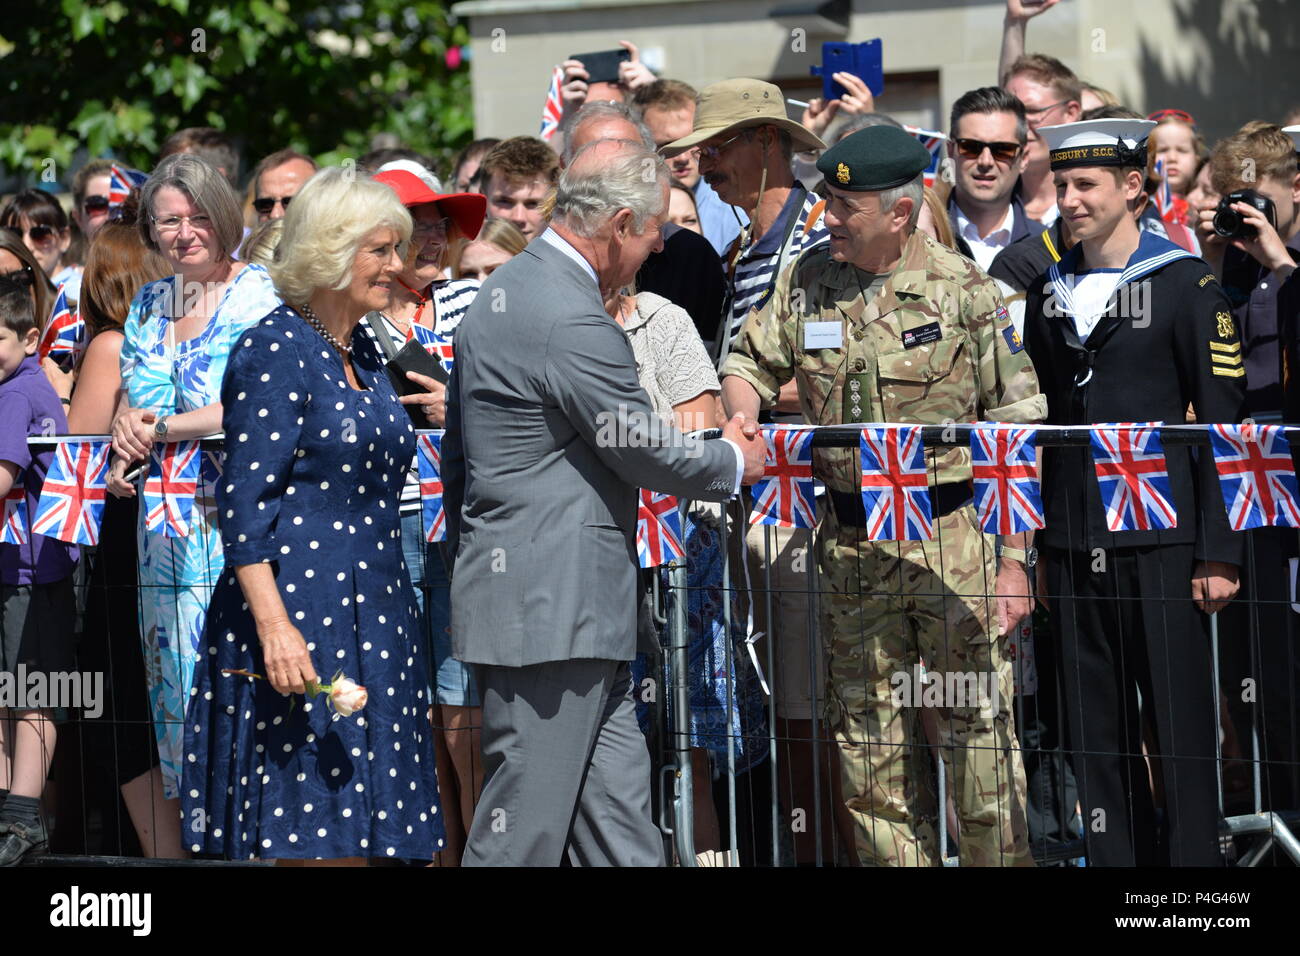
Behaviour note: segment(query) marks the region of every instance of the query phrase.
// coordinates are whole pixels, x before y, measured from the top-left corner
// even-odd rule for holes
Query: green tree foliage
[[[209,125],[226,131],[243,147],[246,167],[273,150],[291,145],[328,163],[366,152],[375,133],[389,133],[442,164],[472,137],[468,64],[449,69],[447,50],[469,43],[465,25],[455,23],[444,3],[417,0],[359,0],[331,3],[290,0],[230,0],[213,3],[185,0],[41,0],[8,6],[0,24],[0,162],[7,173],[37,179],[52,166],[63,183],[79,146],[96,156],[110,152],[136,168],[152,169],[161,143],[178,128]]]

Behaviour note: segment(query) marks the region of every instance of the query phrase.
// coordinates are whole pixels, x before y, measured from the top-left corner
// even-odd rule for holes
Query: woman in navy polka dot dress
[[[233,350],[223,388],[226,460],[218,496],[227,567],[213,597],[185,727],[184,834],[191,850],[233,858],[363,860],[373,857],[430,859],[443,844],[421,640],[399,534],[399,494],[415,447],[412,429],[369,338],[351,333],[365,312],[386,307],[412,220],[388,187],[330,168],[306,183],[286,216],[282,245],[270,272],[285,303],[240,337]],[[327,682],[339,671],[368,689],[366,707],[346,717],[334,714],[323,695],[301,697],[309,681]],[[228,674],[229,669],[261,674],[266,680]]]

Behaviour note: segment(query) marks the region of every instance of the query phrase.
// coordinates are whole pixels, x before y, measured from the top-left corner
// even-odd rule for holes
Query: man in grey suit
[[[575,865],[663,865],[663,841],[651,818],[649,756],[635,719],[628,665],[635,652],[637,606],[635,529],[638,486],[698,500],[724,500],[762,474],[764,447],[754,424],[727,423],[722,441],[689,442],[676,430],[660,427],[639,379],[627,335],[603,309],[603,293],[628,283],[650,251],[661,246],[660,228],[667,214],[669,172],[661,159],[641,143],[604,139],[580,149],[559,182],[551,227],[487,280],[457,331],[456,360],[449,388],[443,469],[450,555],[453,647],[456,658],[479,666],[483,704],[482,741],[486,780],[464,855],[464,865],[559,865],[566,854]]]

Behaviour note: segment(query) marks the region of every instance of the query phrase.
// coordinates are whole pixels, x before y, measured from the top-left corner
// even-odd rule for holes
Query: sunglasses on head
[[[49,241],[55,236],[55,229],[49,225],[37,224],[24,231],[21,226],[12,225],[4,227],[21,241],[26,234],[33,242],[42,243]]]
[[[1147,121],[1152,121],[1159,122],[1167,118],[1171,118],[1179,120],[1195,128],[1196,124],[1191,114],[1185,111],[1178,109],[1163,109],[1153,112],[1147,116]]]
[[[110,201],[107,196],[99,195],[89,195],[83,200],[82,207],[86,213],[97,212],[101,212],[107,210],[110,205]]]
[[[1021,144],[1014,142],[987,142],[975,139],[957,137],[954,141],[959,155],[965,159],[978,159],[987,147],[995,161],[1008,163],[1014,159],[1021,149]]]
[[[20,285],[27,286],[32,286],[34,278],[30,266],[24,265],[21,269],[9,272],[0,273],[0,279],[5,279]]]
[[[253,201],[253,206],[256,212],[263,215],[271,213],[278,202],[286,211],[293,196],[288,197],[259,197]]]

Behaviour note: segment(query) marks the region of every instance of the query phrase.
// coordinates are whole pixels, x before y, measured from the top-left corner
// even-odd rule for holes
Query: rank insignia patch
[[[1235,330],[1231,313],[1220,311],[1216,313],[1217,325],[1217,333],[1220,338],[1227,339],[1233,338]]]

